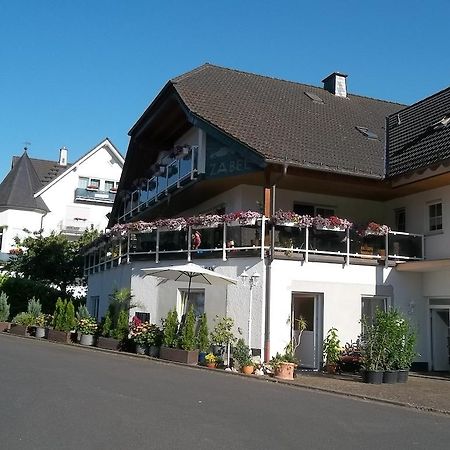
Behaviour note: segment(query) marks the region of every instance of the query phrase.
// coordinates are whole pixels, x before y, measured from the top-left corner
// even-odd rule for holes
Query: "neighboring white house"
[[[301,315],[309,322],[298,353],[304,367],[319,368],[322,362],[322,341],[328,329],[336,327],[342,343],[356,340],[361,331],[361,315],[371,316],[377,307],[401,309],[417,327],[419,334],[416,367],[449,370],[450,257],[448,232],[450,225],[450,189],[448,185],[450,150],[450,129],[445,118],[450,110],[450,88],[410,107],[347,93],[346,76],[337,72],[324,79],[324,88],[283,81],[206,64],[169,82],[130,131],[130,144],[110,222],[112,233],[99,240],[86,255],[86,273],[88,277],[88,306],[97,317],[104,315],[113,289],[130,287],[140,307],[134,311],[149,313],[151,321],[158,323],[171,307],[184,314],[186,286],[145,276],[141,268],[184,263],[192,261],[238,280],[237,286],[221,287],[194,285],[193,303],[198,312],[206,312],[211,327],[214,315],[229,315],[235,320],[235,328],[265,360],[284,348],[296,331],[296,319]],[[225,214],[250,210],[262,213],[259,220],[237,222]],[[278,210],[295,212],[302,222],[293,227],[290,219],[277,215]],[[197,229],[201,233],[200,245],[191,238]],[[221,215],[214,226],[212,214]],[[185,224],[179,217],[190,218]]]
[[[68,149],[60,148],[58,161],[52,161],[30,158],[26,149],[21,157],[13,157],[11,170],[0,185],[0,213],[1,251],[4,260],[15,247],[14,237],[22,238],[40,230],[45,234],[55,231],[75,240],[84,230],[92,227],[101,230],[106,228],[108,221],[107,214],[111,211],[124,163],[124,159],[112,143],[106,138],[74,163],[68,163]]]

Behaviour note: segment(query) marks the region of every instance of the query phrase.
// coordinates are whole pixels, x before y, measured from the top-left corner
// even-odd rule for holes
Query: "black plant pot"
[[[383,372],[383,383],[388,384],[396,384],[397,382],[398,374],[396,370],[388,370]]]
[[[399,370],[397,373],[397,383],[405,383],[408,381],[409,371],[410,370]]]
[[[367,370],[366,370],[362,372],[363,383],[373,384],[382,384],[383,380],[383,371]]]

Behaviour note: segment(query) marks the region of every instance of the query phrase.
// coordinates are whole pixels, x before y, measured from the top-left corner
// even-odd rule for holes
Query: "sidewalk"
[[[375,385],[363,383],[360,376],[351,374],[330,375],[314,372],[300,372],[294,380],[286,383],[296,386],[366,399],[384,402],[397,405],[411,407],[450,415],[450,377],[448,373],[440,375],[432,374],[410,374],[408,382],[404,384],[387,384]]]

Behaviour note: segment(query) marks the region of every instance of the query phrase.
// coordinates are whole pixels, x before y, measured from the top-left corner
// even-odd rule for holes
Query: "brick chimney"
[[[347,97],[347,90],[346,81],[347,75],[338,72],[334,72],[322,80],[324,84],[324,89],[328,91],[334,95],[340,97]]]
[[[68,151],[66,147],[62,147],[60,150],[59,159],[59,165],[63,166],[67,166],[68,162]]]

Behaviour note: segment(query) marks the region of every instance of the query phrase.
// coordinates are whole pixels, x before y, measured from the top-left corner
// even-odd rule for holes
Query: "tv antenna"
[[[31,147],[31,142],[26,141],[22,144],[24,144],[24,150],[27,151],[29,147],[30,145]]]

